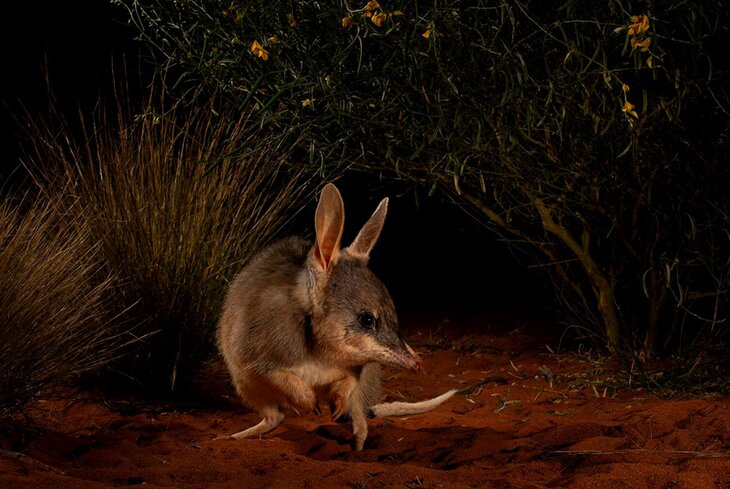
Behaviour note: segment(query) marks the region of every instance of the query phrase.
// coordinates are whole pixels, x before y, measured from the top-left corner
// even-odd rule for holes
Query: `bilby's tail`
[[[399,416],[419,414],[431,411],[450,398],[458,391],[453,389],[431,399],[418,402],[395,402],[378,404],[372,407],[367,415],[372,418],[380,418],[388,416]]]

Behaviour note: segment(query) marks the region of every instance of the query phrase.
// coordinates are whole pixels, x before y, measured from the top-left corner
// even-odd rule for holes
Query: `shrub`
[[[228,281],[233,277],[246,259],[273,238],[284,222],[296,213],[310,189],[300,172],[284,165],[291,148],[273,144],[244,116],[233,118],[207,110],[179,112],[149,105],[133,117],[120,106],[113,119],[98,113],[90,123],[81,119],[82,137],[76,138],[67,124],[60,130],[35,126],[31,162],[44,193],[51,199],[63,200],[69,208],[67,225],[89,235],[92,242],[99,242],[99,256],[104,258],[105,271],[114,278],[109,303],[114,312],[147,336],[133,353],[116,365],[117,370],[154,394],[186,389],[195,370],[215,351],[213,333]]]
[[[27,402],[51,384],[69,379],[97,368],[115,359],[132,337],[118,334],[106,314],[106,300],[110,282],[104,273],[98,247],[91,244],[90,237],[82,227],[59,225],[58,206],[47,202],[21,206],[4,199],[0,204],[0,415],[23,407]]]
[[[203,94],[220,93],[226,102],[252,111],[262,126],[286,135],[296,134],[314,166],[346,166],[383,172],[452,194],[458,202],[476,209],[483,220],[550,276],[565,322],[597,335],[611,352],[632,352],[644,357],[678,349],[685,337],[723,333],[730,279],[730,245],[726,231],[730,212],[725,183],[730,175],[723,158],[728,152],[728,62],[723,50],[728,41],[728,12],[722,5],[695,0],[582,2],[500,1],[294,2],[283,1],[181,2],[117,0],[162,62],[180,74],[174,89],[193,105]]]

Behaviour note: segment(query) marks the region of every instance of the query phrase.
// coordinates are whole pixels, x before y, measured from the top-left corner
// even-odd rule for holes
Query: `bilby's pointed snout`
[[[401,338],[400,338],[397,346],[389,348],[386,355],[387,356],[386,363],[396,367],[405,368],[418,372],[422,371],[422,367],[421,360],[417,353]]]

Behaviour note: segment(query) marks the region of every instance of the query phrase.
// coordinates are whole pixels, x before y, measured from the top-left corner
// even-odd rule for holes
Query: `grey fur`
[[[259,424],[230,436],[242,438],[263,434],[275,428],[284,418],[283,408],[318,411],[321,402],[331,404],[334,418],[346,416],[352,420],[356,449],[362,449],[367,433],[367,415],[375,413],[407,414],[409,405],[417,412],[432,409],[449,397],[440,396],[439,402],[399,403],[397,409],[387,409],[388,404],[376,404],[380,395],[381,363],[420,370],[420,360],[400,336],[395,308],[387,289],[367,267],[368,256],[381,231],[387,209],[387,199],[383,200],[357,237],[351,248],[339,248],[345,213],[341,197],[335,186],[329,183],[323,190],[316,216],[317,240],[312,243],[300,238],[287,238],[263,250],[248,262],[229,288],[217,330],[218,345],[229,370],[234,385],[245,404],[261,413],[263,419]],[[375,320],[365,325],[362,318],[365,313]]]

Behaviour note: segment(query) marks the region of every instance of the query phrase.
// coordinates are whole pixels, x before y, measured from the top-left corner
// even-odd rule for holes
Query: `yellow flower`
[[[632,36],[644,32],[648,30],[650,26],[649,19],[647,15],[643,15],[639,16],[632,16],[631,18],[632,22],[629,26],[628,35]]]
[[[295,28],[298,26],[298,22],[294,16],[294,14],[293,13],[289,13],[288,12],[287,17],[290,27]]]
[[[629,114],[634,117],[638,119],[638,114],[635,109],[634,105],[632,104],[627,100],[623,106],[622,108],[622,112]]]
[[[367,11],[376,9],[380,7],[380,5],[377,0],[370,0],[365,6],[363,10]]]
[[[269,57],[269,54],[258,41],[254,40],[250,49],[250,51],[253,55],[261,58],[265,61],[267,61]]]
[[[303,100],[302,99],[301,106],[304,107],[313,106],[314,100],[310,98],[308,98]]]
[[[376,14],[371,17],[371,21],[378,27],[380,27],[385,20],[387,19],[388,15],[389,14],[385,13],[381,12]]]
[[[353,17],[349,16],[348,17],[344,17],[341,21],[342,27],[346,28],[352,25],[353,25],[357,24]]]
[[[423,38],[428,39],[430,38],[433,30],[433,26],[430,24],[429,24],[426,30],[421,34]]]
[[[653,68],[653,57],[649,56],[646,60],[646,63],[649,68]]]
[[[631,45],[632,49],[640,48],[641,52],[644,52],[648,51],[649,46],[651,43],[651,38],[649,38],[642,40],[637,40],[636,38],[632,38],[631,41]]]
[[[279,41],[277,36],[275,34],[267,39],[267,43],[273,45],[278,44]]]
[[[629,85],[628,85],[624,83],[622,85],[622,89],[624,93],[627,93],[630,89]]]

